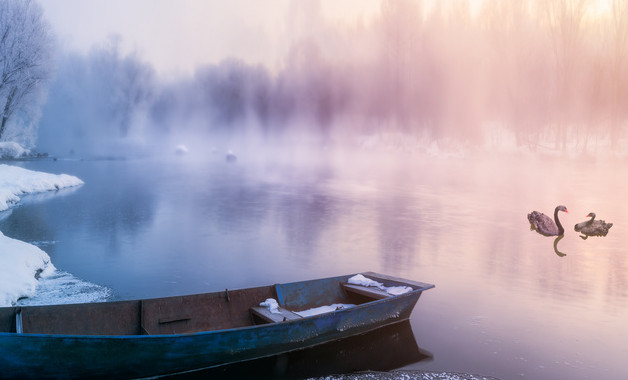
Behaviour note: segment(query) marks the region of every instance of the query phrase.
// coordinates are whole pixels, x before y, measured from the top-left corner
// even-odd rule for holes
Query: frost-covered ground
[[[7,237],[0,232],[0,306],[11,306],[21,297],[34,295],[39,278],[46,277],[54,273],[56,268],[52,264],[48,255],[41,249],[25,242]]]
[[[335,375],[318,378],[316,380],[365,380],[369,379],[376,380],[500,380],[496,378],[480,375],[450,372],[398,370],[400,371],[382,372],[363,372],[341,375]]]
[[[77,186],[82,185],[83,181],[76,177],[65,174],[59,174],[59,175],[33,171],[14,166],[4,164],[0,164],[0,211],[6,210],[13,205],[17,204],[22,196],[29,194],[58,190],[62,188]]]
[[[107,290],[92,284],[82,282],[70,274],[57,270],[52,263],[48,254],[38,246],[6,236],[0,230],[0,307],[14,305],[22,298],[29,297],[29,304],[45,303],[52,299],[64,299],[64,302],[85,301],[85,295],[89,295],[90,300],[94,301],[94,297],[107,297]],[[79,178],[64,174],[59,175],[27,170],[22,168],[8,165],[0,164],[0,212],[17,205],[23,196],[50,191],[56,191],[62,188],[78,186],[84,183]],[[67,292],[68,287],[72,289],[70,294],[65,294],[58,296],[57,292]]]
[[[4,141],[6,142],[0,142],[0,158],[13,158],[13,159],[22,157],[26,156],[30,154],[30,150],[24,148],[19,144],[15,142],[10,142]]]

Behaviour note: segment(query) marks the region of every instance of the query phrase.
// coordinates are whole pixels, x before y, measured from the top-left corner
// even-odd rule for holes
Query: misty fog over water
[[[411,317],[412,329],[418,346],[434,357],[404,366],[413,369],[463,371],[507,378],[525,377],[536,378],[620,378],[624,371],[626,325],[623,318],[628,309],[625,213],[621,204],[628,185],[620,174],[627,166],[625,160],[577,160],[527,154],[513,155],[478,153],[456,158],[363,151],[342,152],[321,151],[319,158],[305,161],[240,159],[228,164],[222,154],[208,154],[203,157],[174,156],[164,159],[34,161],[21,163],[25,168],[50,172],[72,172],[86,182],[81,188],[14,208],[0,222],[4,234],[29,242],[40,240],[55,242],[45,248],[56,267],[79,278],[110,289],[112,299],[133,299],[229,289],[372,270],[435,283],[437,288],[424,294]],[[550,214],[558,203],[568,206],[569,213],[560,216],[567,233],[559,240],[532,232],[525,215],[534,209]],[[572,228],[591,211],[614,225],[607,236],[582,239]]]

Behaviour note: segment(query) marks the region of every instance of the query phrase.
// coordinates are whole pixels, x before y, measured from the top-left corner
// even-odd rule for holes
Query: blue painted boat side
[[[403,295],[366,303],[354,307],[292,321],[223,330],[176,335],[90,336],[0,333],[0,360],[1,376],[9,378],[120,378],[147,377],[195,370],[297,350],[369,331],[408,319],[423,289],[418,289]],[[280,285],[284,304],[309,304],[306,282]],[[322,288],[333,288],[332,283],[339,289],[338,281],[346,281],[347,275],[314,283]],[[320,295],[317,290],[309,294],[315,296]]]

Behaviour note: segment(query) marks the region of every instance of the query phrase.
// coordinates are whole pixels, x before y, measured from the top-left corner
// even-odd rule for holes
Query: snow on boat
[[[260,287],[164,298],[81,304],[0,308],[0,366],[4,378],[125,378],[158,376],[192,371],[294,351],[359,334],[407,320],[423,291],[434,287],[434,285],[369,272],[357,275],[349,275]]]

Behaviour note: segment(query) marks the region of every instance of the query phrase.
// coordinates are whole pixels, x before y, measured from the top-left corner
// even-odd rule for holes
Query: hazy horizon
[[[159,44],[161,33],[187,40],[180,48],[182,66],[190,63],[189,51],[216,54],[174,76],[164,73],[151,53],[128,36],[101,37],[107,28],[85,34],[106,39],[82,50],[63,49],[63,37],[56,76],[43,112],[39,142],[44,145],[67,144],[90,146],[80,141],[93,142],[102,148],[104,140],[123,140],[125,144],[182,135],[202,137],[225,136],[229,139],[309,135],[326,145],[335,140],[362,138],[374,134],[406,134],[416,139],[484,145],[503,139],[534,151],[543,145],[553,145],[555,150],[566,151],[571,145],[584,154],[600,145],[617,150],[625,137],[628,103],[628,46],[620,42],[628,39],[628,3],[587,0],[528,1],[512,3],[493,0],[432,2],[427,0],[381,1],[368,2],[350,12],[333,2],[274,2],[260,12],[257,34],[237,23],[211,23],[216,13],[247,23],[256,18],[256,11],[243,0],[227,8],[201,9],[189,15],[195,41],[186,27],[179,33],[157,24],[145,30],[150,40]],[[157,10],[171,10],[172,15],[156,12],[154,17],[171,17],[176,26],[198,2],[188,1],[174,11],[172,2],[156,3]],[[112,28],[134,19],[139,29],[149,19],[138,0]],[[101,11],[101,22],[115,19],[118,4],[96,3],[92,11]],[[242,53],[252,40],[267,60]],[[207,26],[223,28],[219,34],[205,33],[198,23],[207,13]],[[171,38],[163,41],[163,52],[173,53]],[[275,35],[267,45],[268,30]]]

